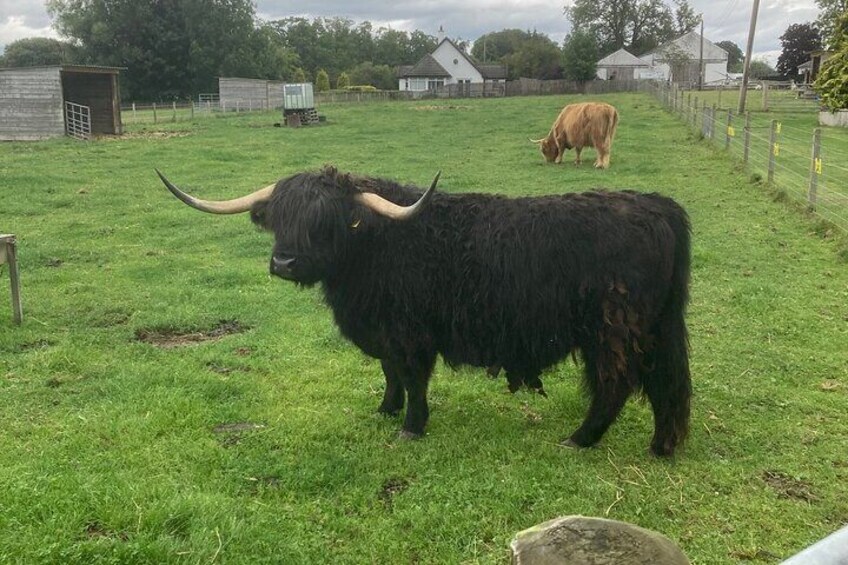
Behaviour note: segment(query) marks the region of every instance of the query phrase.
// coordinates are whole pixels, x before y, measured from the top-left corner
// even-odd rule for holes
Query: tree
[[[525,77],[543,79],[554,79],[562,77],[561,51],[555,42],[543,34],[536,32],[529,32],[513,29],[483,35],[477,39],[471,49],[471,56],[478,60],[485,62],[498,62],[506,65],[511,79]]]
[[[848,109],[848,10],[846,10],[833,24],[828,44],[835,53],[832,57],[823,63],[819,73],[814,83],[815,90],[821,95],[822,103],[832,111],[843,109]]]
[[[293,83],[303,83],[307,82],[307,77],[305,72],[303,68],[298,67],[294,71],[292,78]]]
[[[595,0],[574,0],[573,5],[565,6],[565,11],[572,24],[574,30],[589,32],[596,37],[601,53],[610,53],[626,46],[631,52],[642,53],[670,40],[692,29],[699,20],[686,0],[675,1],[675,12],[661,0],[611,0],[607,2],[599,2]]]
[[[776,70],[772,67],[764,60],[755,59],[751,61],[749,68],[749,78],[756,80],[759,79],[764,79],[768,77],[772,77],[776,74]]]
[[[739,46],[735,43],[728,40],[719,42],[715,45],[725,50],[728,54],[728,72],[740,73],[743,72],[744,54]]]
[[[364,61],[349,71],[350,78],[353,85],[370,85],[382,90],[397,89],[398,83],[394,69],[386,65],[376,65],[368,61]]]
[[[582,83],[592,80],[596,77],[597,70],[596,66],[599,56],[597,43],[593,35],[587,32],[575,31],[565,37],[562,53],[563,71],[564,78]]]
[[[509,78],[527,77],[541,79],[558,79],[562,77],[562,55],[560,47],[544,34],[533,32],[519,47],[515,52],[501,58],[501,62],[507,66]]]
[[[270,76],[285,72],[285,67],[293,62],[290,57],[282,57],[278,47],[273,45],[271,33],[254,25],[255,12],[251,0],[47,0],[47,8],[54,18],[56,30],[78,43],[83,55],[90,63],[127,67],[121,78],[125,96],[149,100],[187,96],[216,89],[218,76]]]
[[[341,72],[337,78],[336,88],[340,90],[346,88],[351,84],[349,76],[346,72]]]
[[[319,69],[316,75],[315,85],[316,91],[320,92],[324,92],[329,90],[330,86],[329,77],[327,73],[324,69]]]
[[[663,59],[669,66],[670,70],[670,80],[677,83],[686,82],[698,82],[700,78],[698,75],[697,63],[693,69],[692,63],[692,57],[685,51],[675,44],[670,44],[664,48],[662,53]]]
[[[13,67],[23,67],[53,65],[57,65],[69,63],[79,63],[77,51],[74,46],[69,43],[50,38],[34,37],[17,40],[7,45],[2,60],[2,66]]]
[[[816,0],[816,3],[820,10],[819,18],[816,22],[816,27],[820,30],[821,36],[826,40],[828,49],[836,50],[836,46],[832,42],[836,36],[835,27],[841,16],[848,8],[848,0]]]
[[[798,66],[809,60],[809,52],[821,49],[821,38],[818,28],[808,22],[803,24],[791,24],[780,38],[782,45],[782,51],[778,59],[776,69],[783,76],[787,78],[796,78],[798,74]]]

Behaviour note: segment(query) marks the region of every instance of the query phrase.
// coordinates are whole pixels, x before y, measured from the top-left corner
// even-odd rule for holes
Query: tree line
[[[421,31],[406,32],[343,18],[288,18],[272,21],[258,21],[252,0],[46,0],[58,34],[68,39],[26,38],[7,45],[0,66],[25,66],[59,64],[88,64],[122,67],[122,93],[125,99],[156,101],[190,97],[216,91],[218,76],[238,76],[298,82],[314,81],[319,89],[351,85],[369,85],[381,89],[397,89],[397,66],[413,64],[437,47],[437,38]],[[700,20],[686,0],[671,0],[671,6],[660,0],[576,0],[564,9],[573,29],[561,45],[537,31],[509,29],[485,34],[473,42],[455,42],[479,62],[505,64],[510,78],[519,78],[590,80],[594,77],[596,60],[623,47],[638,56],[696,27]],[[820,38],[821,23],[790,27],[785,34],[786,65],[779,64],[780,72],[789,75],[798,66],[811,37]],[[741,70],[743,54],[735,42],[723,41],[717,44],[729,52],[729,71]],[[817,0],[823,12],[835,11],[847,0]],[[754,65],[752,76],[775,73],[763,62]]]

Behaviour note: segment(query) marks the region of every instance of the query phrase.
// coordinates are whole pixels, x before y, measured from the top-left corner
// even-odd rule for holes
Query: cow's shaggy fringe
[[[353,176],[328,168],[316,173],[302,173],[280,181],[270,201],[259,203],[252,210],[253,221],[276,233],[275,256],[297,257],[294,280],[308,285],[320,282],[341,332],[367,354],[381,360],[387,384],[380,412],[395,414],[409,401],[403,429],[409,436],[422,435],[428,416],[426,392],[437,353],[450,365],[502,366],[512,378],[533,383],[541,372],[577,350],[585,363],[585,383],[592,402],[584,422],[569,438],[570,445],[591,446],[599,440],[633,392],[643,391],[652,405],[656,423],[651,449],[659,455],[670,455],[687,434],[691,391],[684,312],[688,296],[690,260],[690,231],[686,212],[671,199],[658,194],[594,191],[587,193],[518,198],[479,194],[436,194],[421,214],[406,223],[389,220],[354,202],[353,195],[360,191],[373,192],[403,206],[415,202],[422,191],[384,179]]]

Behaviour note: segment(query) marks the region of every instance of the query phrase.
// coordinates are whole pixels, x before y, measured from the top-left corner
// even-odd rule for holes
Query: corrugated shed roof
[[[648,67],[648,64],[626,50],[622,48],[617,51],[603,58],[597,62],[597,66],[606,67],[611,67],[615,66],[620,67]]]

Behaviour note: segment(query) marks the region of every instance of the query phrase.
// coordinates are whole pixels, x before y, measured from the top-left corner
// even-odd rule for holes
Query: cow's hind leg
[[[401,437],[408,438],[416,438],[422,436],[429,417],[429,410],[426,397],[430,378],[435,361],[435,354],[419,355],[414,361],[399,362],[390,360],[384,362],[389,368],[388,374],[394,374],[402,385],[406,393],[407,408],[401,433]]]
[[[690,412],[691,385],[685,331],[675,333],[671,325],[665,325],[666,334],[659,339],[656,347],[646,359],[647,363],[641,372],[643,389],[651,404],[654,416],[655,429],[651,444],[651,451],[658,456],[670,456],[687,435]]]
[[[404,406],[404,388],[397,371],[393,365],[384,360],[381,363],[385,378],[386,384],[383,400],[377,412],[391,416],[396,416]]]
[[[619,414],[633,390],[624,375],[618,374],[599,374],[596,355],[591,354],[587,355],[584,350],[586,384],[591,400],[588,412],[582,424],[564,443],[568,445],[580,447],[590,447],[598,442]]]

